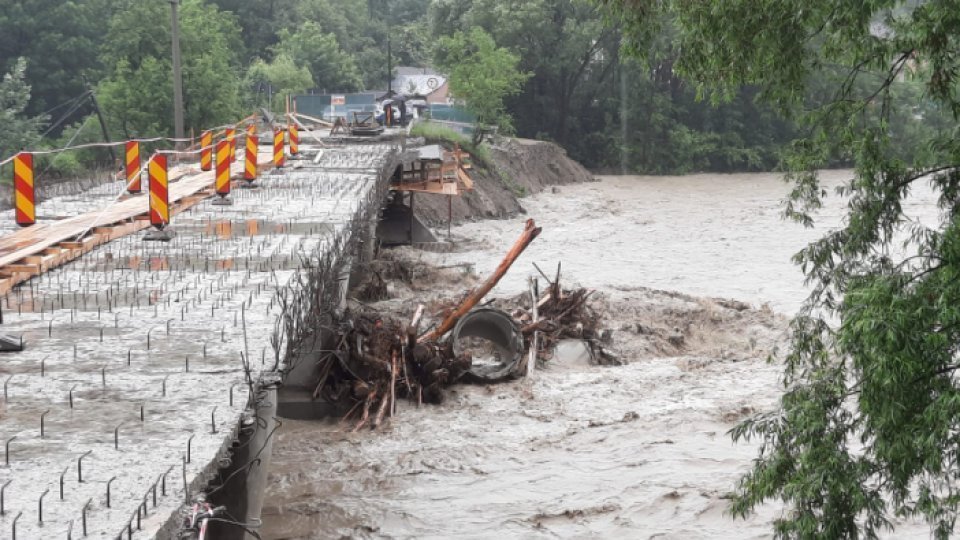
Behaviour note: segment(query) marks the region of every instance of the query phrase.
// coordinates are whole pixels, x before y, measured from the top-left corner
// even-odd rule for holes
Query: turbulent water
[[[528,213],[544,230],[495,292],[502,295],[523,291],[534,261],[549,272],[562,260],[564,284],[595,288],[604,293],[616,339],[631,363],[618,368],[558,362],[525,381],[491,387],[456,387],[444,406],[402,407],[385,432],[348,434],[335,424],[286,421],[276,444],[264,520],[264,538],[766,538],[780,510],[771,504],[744,522],[726,516],[729,491],[756,454],[756,446],[732,443],[726,433],[744,415],[773,406],[778,394],[778,366],[765,363],[766,354],[782,344],[784,317],[796,311],[806,295],[803,278],[789,257],[841,221],[843,201],[829,200],[812,231],[780,219],[781,202],[788,189],[775,174],[666,177],[608,177],[597,183],[571,186],[523,200]],[[453,229],[455,238],[468,239],[472,249],[425,256],[442,266],[470,262],[482,276],[490,271],[522,229],[523,218],[469,224]],[[922,194],[907,204],[924,221],[936,217],[929,197]],[[928,537],[925,526],[905,522],[895,537]],[[682,333],[687,342],[675,348],[655,336],[664,331]],[[825,172],[828,187],[836,185],[850,173]],[[754,307],[711,300],[707,297],[732,298]]]

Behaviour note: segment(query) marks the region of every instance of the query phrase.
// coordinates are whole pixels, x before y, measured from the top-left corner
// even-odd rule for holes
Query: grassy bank
[[[475,163],[487,169],[492,168],[493,162],[488,150],[483,144],[474,144],[471,138],[443,125],[428,121],[422,121],[415,124],[411,130],[411,136],[424,138],[427,142],[435,144],[456,144],[475,158]]]
[[[501,183],[518,197],[523,197],[527,195],[526,189],[518,184],[509,174],[496,165],[487,147],[481,143],[475,145],[471,138],[442,125],[427,121],[416,123],[411,130],[411,136],[422,137],[429,143],[451,146],[455,144],[471,155],[473,165],[479,169],[499,179]]]

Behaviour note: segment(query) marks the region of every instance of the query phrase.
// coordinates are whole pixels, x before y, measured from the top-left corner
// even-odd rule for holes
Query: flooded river
[[[824,208],[813,231],[780,219],[780,203],[789,188],[774,174],[667,177],[606,177],[600,182],[566,187],[523,200],[526,211],[544,230],[493,294],[522,292],[534,262],[552,270],[562,260],[564,283],[599,289],[610,306],[609,322],[630,363],[619,368],[557,363],[528,380],[492,387],[455,387],[445,405],[418,408],[405,403],[383,433],[345,433],[335,424],[286,421],[278,436],[264,516],[264,538],[767,538],[780,508],[771,504],[746,521],[734,521],[725,514],[730,490],[756,453],[754,445],[733,445],[726,432],[743,416],[775,405],[780,368],[763,361],[782,342],[785,317],[798,309],[806,294],[802,276],[789,257],[839,222],[843,204],[833,198]],[[471,250],[422,256],[442,266],[473,262],[479,275],[487,275],[520,232],[524,218],[468,224],[453,229],[454,238],[470,239]],[[687,336],[686,346],[673,349],[654,344],[644,334],[659,323]],[[907,523],[897,530],[897,538],[928,537],[925,526]],[[707,297],[731,298],[754,306],[732,309]],[[827,185],[836,185],[850,173],[826,172]],[[929,199],[915,201],[922,213]]]

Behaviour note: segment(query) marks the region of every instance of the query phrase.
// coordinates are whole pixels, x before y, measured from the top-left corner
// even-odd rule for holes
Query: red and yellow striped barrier
[[[256,122],[252,122],[247,126],[246,131],[247,135],[250,136],[256,135]]]
[[[165,155],[157,154],[151,160],[149,164],[149,195],[150,223],[161,231],[170,221],[168,186],[168,179],[167,158]]]
[[[246,154],[244,179],[252,183],[257,178],[258,138],[256,135],[248,134],[246,142]]]
[[[201,147],[200,164],[202,171],[210,171],[212,168],[212,155],[213,135],[211,131],[204,131],[202,134],[200,143]]]
[[[230,194],[230,166],[232,153],[230,143],[225,140],[217,143],[216,148],[216,174],[215,183],[216,193],[222,197]]]
[[[25,227],[35,224],[36,219],[33,157],[32,153],[22,152],[15,156],[14,162],[15,218],[18,225]]]
[[[127,191],[132,194],[140,193],[142,191],[141,170],[140,143],[136,141],[128,141],[125,146],[125,154]]]
[[[288,125],[289,137],[290,155],[295,156],[299,154],[299,146],[300,140],[298,126],[294,123],[291,123]]]
[[[236,146],[236,130],[233,128],[227,128],[225,132],[226,134],[226,139],[229,144],[230,151],[229,154],[230,163],[232,164],[235,160]]]
[[[284,131],[278,128],[274,133],[274,164],[277,169],[282,168],[285,164],[284,141]]]

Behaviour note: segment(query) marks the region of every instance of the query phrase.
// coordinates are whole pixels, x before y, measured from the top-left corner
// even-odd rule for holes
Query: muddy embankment
[[[452,200],[452,215],[454,223],[484,219],[500,219],[526,213],[521,202],[522,197],[533,195],[555,186],[594,181],[593,175],[581,165],[568,157],[564,149],[553,143],[524,139],[507,139],[489,147],[490,164],[483,164],[474,159],[475,167],[470,173],[476,188]],[[416,199],[415,208],[416,216],[429,226],[446,225],[448,216],[448,197],[436,195],[424,195]]]

